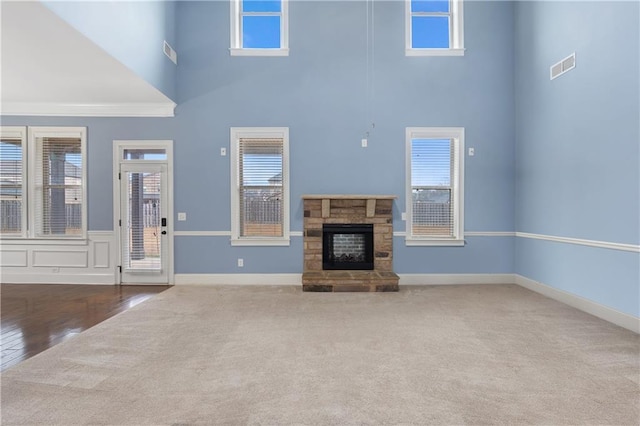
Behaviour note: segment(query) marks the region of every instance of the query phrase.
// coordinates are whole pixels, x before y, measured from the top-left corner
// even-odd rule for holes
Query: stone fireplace
[[[303,199],[304,211],[304,269],[302,278],[304,291],[398,291],[399,276],[392,271],[393,242],[392,202],[397,197],[390,195],[304,195]]]

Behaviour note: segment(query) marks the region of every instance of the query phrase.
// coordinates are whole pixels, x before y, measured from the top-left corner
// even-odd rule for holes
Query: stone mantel
[[[364,194],[306,194],[302,195],[302,199],[395,199],[398,197],[395,195],[386,195]]]
[[[330,200],[366,200],[366,217],[374,217],[376,208],[376,200],[392,200],[398,197],[394,195],[344,194],[312,194],[308,195],[303,195],[302,200],[322,200],[322,216],[320,217],[326,218],[330,217]]]

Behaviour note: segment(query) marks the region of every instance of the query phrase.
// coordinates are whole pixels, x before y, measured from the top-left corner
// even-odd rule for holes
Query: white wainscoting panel
[[[2,248],[0,251],[0,267],[27,267],[27,259],[28,251],[24,249],[6,249]]]
[[[108,241],[95,241],[93,244],[94,248],[93,253],[93,268],[108,268],[110,265],[110,253],[111,249],[110,245]]]
[[[63,284],[116,284],[117,277],[114,252],[115,248],[115,233],[111,231],[89,231],[87,240],[75,242],[67,240],[63,241],[59,244],[51,240],[44,241],[30,240],[3,240],[0,252],[1,261],[0,282],[4,283]]]
[[[54,248],[44,250],[32,250],[32,265],[35,267],[57,267],[80,268],[87,268],[88,264],[88,249],[72,250],[61,250]]]

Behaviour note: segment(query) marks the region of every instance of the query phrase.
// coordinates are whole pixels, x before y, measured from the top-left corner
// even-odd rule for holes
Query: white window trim
[[[411,5],[411,0],[405,0],[405,56],[464,56],[465,51],[464,44],[464,39],[463,0],[450,0],[451,21],[450,26],[450,48],[412,48],[412,44],[411,16],[412,18]]]
[[[281,15],[280,37],[281,48],[242,48],[242,30],[241,7],[241,0],[230,0],[230,56],[289,56],[288,6],[288,0],[281,0],[282,4],[280,13],[273,13],[273,15]],[[260,15],[267,15],[270,13],[260,13]]]
[[[230,129],[231,167],[231,245],[236,246],[290,246],[290,203],[289,180],[289,127],[233,127]],[[239,167],[239,142],[240,138],[252,138],[263,139],[276,138],[283,139],[282,177],[283,204],[282,208],[283,232],[282,237],[240,237],[239,178],[240,174]]]
[[[407,127],[406,132],[406,180],[405,184],[406,192],[406,231],[405,242],[407,246],[464,246],[464,235],[464,128],[460,127]],[[457,169],[453,171],[453,178],[452,185],[454,201],[454,237],[435,237],[413,236],[412,226],[413,222],[413,210],[411,176],[411,161],[412,139],[454,139],[457,146],[456,152],[457,156],[456,161]]]
[[[88,203],[87,194],[87,175],[86,142],[86,127],[28,127],[28,143],[27,147],[28,157],[28,167],[27,171],[28,181],[28,198],[29,202],[28,217],[29,228],[28,235],[30,238],[42,240],[63,240],[78,241],[87,239],[87,207]],[[81,142],[82,174],[82,230],[80,235],[50,236],[41,236],[35,235],[36,223],[36,212],[33,206],[37,205],[35,197],[37,193],[36,188],[35,170],[37,170],[36,157],[36,141],[38,137],[60,137],[79,138]]]
[[[23,239],[27,237],[28,223],[28,216],[27,218],[28,207],[27,168],[28,166],[27,161],[28,157],[27,152],[27,127],[7,126],[2,126],[0,129],[0,134],[1,138],[17,138],[21,139],[21,144],[22,156],[21,160],[22,164],[22,198],[21,227],[21,233],[0,234],[2,239]]]

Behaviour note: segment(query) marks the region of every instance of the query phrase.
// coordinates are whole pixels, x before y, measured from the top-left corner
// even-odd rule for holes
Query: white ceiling
[[[1,39],[0,62],[0,110],[3,115],[83,115],[106,116],[172,116],[175,105],[170,99],[104,51],[60,18],[38,1],[15,2],[0,1],[0,35]]]

